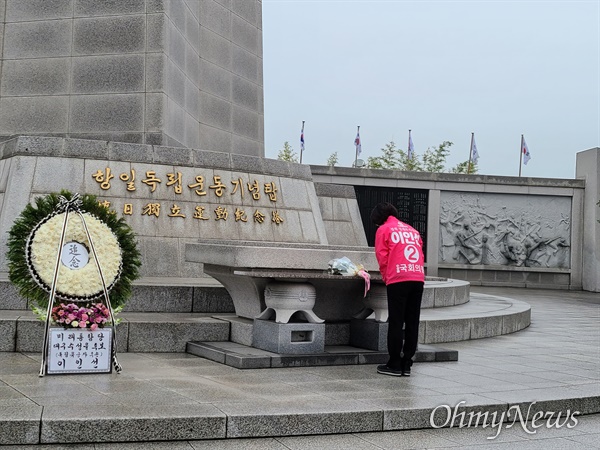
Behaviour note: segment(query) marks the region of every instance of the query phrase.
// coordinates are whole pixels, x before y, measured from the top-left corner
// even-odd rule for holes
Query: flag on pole
[[[412,159],[414,155],[414,147],[411,135],[411,130],[409,130],[409,137],[408,150],[408,154],[407,152],[408,159]]]
[[[531,158],[529,150],[524,138],[522,140],[522,146],[523,160],[523,164],[527,165],[528,162]]]
[[[303,122],[301,131],[300,142],[301,151],[304,151],[305,146],[304,145],[304,122]]]
[[[473,135],[471,145],[472,146],[471,150],[472,160],[473,164],[477,164],[479,157],[479,156],[477,148],[474,137]]]
[[[359,130],[357,130],[357,134],[354,143],[356,147],[356,154],[359,155],[360,155],[361,151],[361,142],[359,132]]]

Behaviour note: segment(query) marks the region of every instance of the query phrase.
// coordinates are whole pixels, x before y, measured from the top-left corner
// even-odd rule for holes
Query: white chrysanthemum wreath
[[[66,300],[91,300],[103,295],[103,286],[99,276],[96,261],[91,255],[91,247],[81,219],[77,214],[71,214],[65,235],[57,279],[56,290],[57,297]],[[57,251],[60,241],[65,212],[51,217],[34,229],[28,241],[27,255],[30,269],[35,280],[45,289],[52,285],[56,263]],[[121,271],[121,250],[117,239],[108,226],[89,213],[82,213],[94,244],[106,284],[109,290],[119,278]]]

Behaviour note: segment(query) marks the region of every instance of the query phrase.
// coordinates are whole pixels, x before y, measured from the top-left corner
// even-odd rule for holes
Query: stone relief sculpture
[[[443,192],[441,201],[440,222],[440,243],[439,258],[441,263],[449,263],[479,265],[510,265],[520,267],[568,268],[570,264],[570,198],[535,196],[521,196],[505,194],[476,194],[449,192]]]

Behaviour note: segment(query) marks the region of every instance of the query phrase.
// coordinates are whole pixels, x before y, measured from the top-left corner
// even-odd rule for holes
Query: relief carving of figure
[[[510,206],[493,206],[498,204],[498,200],[507,198],[499,195],[486,206],[478,198],[462,194],[457,198],[442,204],[440,214],[440,260],[449,262],[448,252],[452,251],[452,260],[462,264],[481,265],[513,265],[519,267],[569,267],[569,240],[570,218],[568,214],[538,204],[530,199]],[[566,203],[563,209],[569,208]]]

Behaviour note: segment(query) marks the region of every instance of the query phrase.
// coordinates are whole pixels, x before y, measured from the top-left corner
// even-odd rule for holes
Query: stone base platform
[[[279,354],[227,341],[220,342],[188,342],[187,347],[187,353],[202,357],[207,359],[240,369],[299,367],[374,364],[382,364],[387,362],[388,357],[387,352],[370,350],[351,346],[326,346],[323,353],[303,354]],[[430,345],[420,344],[415,357],[415,362],[429,362],[458,361],[458,351]]]

